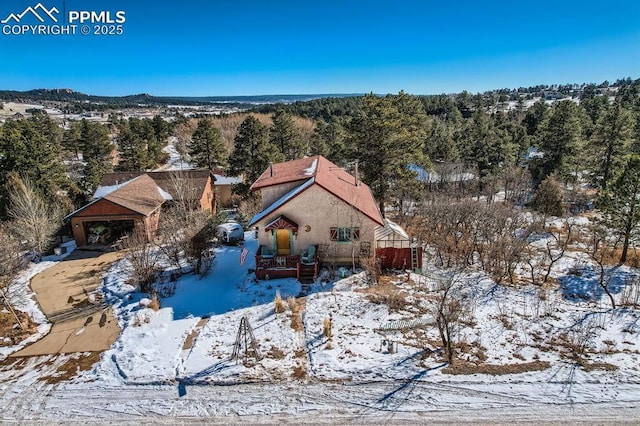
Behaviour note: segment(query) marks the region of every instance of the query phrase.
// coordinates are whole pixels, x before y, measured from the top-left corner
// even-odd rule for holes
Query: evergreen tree
[[[78,183],[86,194],[92,194],[96,189],[105,173],[112,171],[111,155],[113,147],[110,141],[107,127],[99,123],[92,123],[83,119],[80,128],[80,144],[82,148],[83,157],[85,164],[83,168],[83,179]]]
[[[197,127],[193,134],[189,153],[192,161],[197,167],[206,168],[212,170],[216,168],[221,167],[225,164],[226,156],[226,152],[220,138],[219,130],[215,126],[212,119],[208,117],[199,120]]]
[[[478,109],[473,114],[472,119],[468,122],[463,134],[463,138],[465,145],[461,150],[466,165],[476,167],[481,178],[483,178],[497,171],[500,166],[504,164],[512,164],[516,149],[510,142],[510,139],[503,134],[499,134],[496,129],[493,121],[483,109]]]
[[[80,155],[82,151],[81,134],[81,122],[72,122],[67,130],[64,131],[62,141],[62,146],[64,150],[73,155],[76,160],[80,160]]]
[[[151,120],[147,119],[139,119],[133,117],[129,119],[129,125],[130,129],[140,141],[141,145],[146,152],[145,155],[146,161],[145,168],[150,169],[156,167],[163,159],[162,149],[165,145],[156,138],[156,134],[153,126]]]
[[[336,164],[343,162],[345,158],[350,156],[347,152],[347,148],[345,144],[344,130],[341,124],[335,119],[327,123],[323,121],[318,123],[315,128],[311,138],[311,143],[309,153],[312,155],[322,155],[332,162]]]
[[[496,115],[496,127],[501,139],[503,139],[511,151],[512,166],[520,166],[525,158],[530,145],[530,139],[524,126],[509,117],[505,114],[500,113]]]
[[[531,202],[531,206],[532,208],[545,216],[562,216],[564,212],[564,196],[562,188],[556,177],[552,174],[545,179],[538,187]]]
[[[146,170],[149,163],[148,155],[145,142],[140,137],[137,133],[132,130],[128,121],[124,121],[119,124],[119,133],[117,138],[117,142],[119,157],[119,161],[117,167],[118,170],[132,172]]]
[[[250,186],[269,165],[270,162],[281,162],[284,158],[275,146],[268,141],[268,129],[255,117],[250,115],[240,125],[234,141],[234,148],[229,158],[229,173],[232,175],[244,174],[244,184],[236,188],[236,192],[246,196]]]
[[[562,178],[568,179],[572,174],[583,171],[584,154],[580,113],[577,105],[573,101],[565,100],[555,104],[551,113],[541,125],[537,138],[537,143],[543,154],[542,160],[538,162],[536,169],[537,177],[542,180],[557,170]]]
[[[25,120],[8,120],[4,125],[0,137],[0,215],[4,215],[7,206],[8,186],[8,180],[11,173],[19,174],[31,182],[34,188],[38,193],[43,194],[50,200],[54,200],[61,190],[67,189],[69,184],[62,161],[61,130],[44,112],[40,112]]]
[[[631,147],[635,122],[633,114],[629,111],[617,104],[609,106],[596,123],[594,131],[590,140],[590,150],[593,154],[591,159],[595,160],[594,169],[597,182],[601,188],[606,190],[609,182],[616,169],[622,166],[624,162],[623,157],[628,154]]]
[[[156,114],[151,121],[151,126],[153,127],[154,133],[156,139],[162,147],[166,146],[168,140],[169,134],[169,125],[160,115]]]
[[[395,96],[378,97],[373,94],[366,95],[363,100],[363,115],[353,119],[349,128],[349,139],[356,149],[355,155],[359,158],[363,179],[370,187],[379,204],[381,214],[385,215],[385,207],[391,200],[392,194],[416,186],[417,174],[407,167],[411,164],[426,165],[427,161],[423,156],[426,117],[422,104],[417,98],[402,92]]]
[[[280,108],[272,116],[273,123],[269,132],[269,140],[274,145],[283,153],[286,160],[291,160],[301,158],[307,153],[299,131],[295,124],[291,115]]]
[[[626,263],[629,245],[637,239],[640,222],[640,156],[636,155],[631,155],[627,160],[621,172],[615,179],[608,190],[602,192],[598,204],[603,213],[603,221],[607,227],[613,231],[620,241],[622,239],[622,251],[620,259],[620,263]]]
[[[549,106],[545,103],[544,99],[539,99],[528,109],[522,124],[526,127],[527,134],[531,136],[536,135],[539,129],[540,124],[545,120],[549,113]]]
[[[459,160],[459,154],[453,135],[453,127],[443,120],[436,117],[435,119],[431,120],[431,125],[428,127],[427,132],[424,152],[427,158],[428,158],[435,162],[453,162]]]

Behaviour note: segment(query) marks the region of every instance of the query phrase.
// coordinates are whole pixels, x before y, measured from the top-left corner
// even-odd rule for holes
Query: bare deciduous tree
[[[176,213],[180,215],[182,219],[186,219],[189,215],[200,207],[198,204],[200,201],[201,188],[194,184],[194,180],[189,178],[186,172],[180,171],[175,171],[171,173],[170,179],[170,183],[172,191],[172,205],[176,211]]]
[[[60,211],[54,206],[46,202],[44,198],[39,194],[28,180],[24,180],[18,176],[11,176],[11,189],[9,193],[9,204],[8,215],[11,219],[10,224],[12,230],[26,245],[29,250],[35,255],[36,259],[40,260],[44,251],[50,246],[57,232],[61,225],[60,221],[61,217]]]
[[[550,234],[551,238],[546,239],[545,252],[546,264],[547,266],[544,275],[543,282],[547,283],[553,267],[558,261],[564,257],[566,251],[569,247],[572,237],[572,232],[574,228],[574,224],[565,219],[562,226],[556,229],[550,229]]]
[[[11,232],[6,225],[0,225],[0,241],[3,241],[0,245],[0,303],[7,308],[21,328],[24,329],[24,324],[20,320],[13,307],[10,298],[12,282],[17,275],[26,265],[26,260],[22,253],[22,248],[20,242],[14,233]]]
[[[143,232],[137,232],[129,236],[127,246],[127,253],[125,257],[127,261],[131,284],[139,287],[141,292],[155,294],[155,289],[153,285],[155,281],[158,268],[159,256],[159,252],[155,246],[147,241]]]
[[[188,154],[193,134],[196,129],[197,125],[197,120],[188,119],[175,126],[173,133],[177,140],[174,143],[176,150],[180,156],[181,161],[186,162],[190,159]]]
[[[449,363],[453,364],[455,360],[455,351],[453,342],[461,322],[465,315],[469,312],[470,300],[469,296],[463,291],[464,281],[458,272],[449,272],[436,277],[435,284],[433,291],[433,303],[427,309],[433,316],[441,339],[445,356]]]
[[[616,304],[612,294],[608,287],[610,277],[607,273],[605,266],[605,259],[611,255],[612,251],[608,243],[608,233],[605,227],[598,223],[590,225],[589,230],[589,241],[588,253],[590,257],[596,264],[598,268],[598,283],[608,297],[614,310],[616,308]]]

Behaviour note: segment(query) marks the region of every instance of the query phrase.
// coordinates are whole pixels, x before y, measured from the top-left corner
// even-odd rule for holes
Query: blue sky
[[[396,93],[401,90],[415,94],[432,94],[558,83],[600,82],[623,77],[640,78],[640,4],[637,0],[596,2],[582,1],[511,1],[351,0],[296,1],[282,0],[173,1],[65,0],[65,10],[126,11],[123,35],[0,35],[0,89],[69,88],[90,94],[117,95],[140,93],[193,96],[332,93]],[[1,0],[0,20],[37,4],[38,0]],[[63,0],[39,0],[46,7],[63,9]],[[23,22],[38,23],[26,16]]]

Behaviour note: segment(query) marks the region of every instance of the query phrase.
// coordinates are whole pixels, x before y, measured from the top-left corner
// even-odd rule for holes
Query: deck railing
[[[280,269],[278,268],[286,269],[291,268],[296,269],[300,259],[300,255],[286,256],[261,256],[257,255],[256,258],[256,263],[257,269]]]

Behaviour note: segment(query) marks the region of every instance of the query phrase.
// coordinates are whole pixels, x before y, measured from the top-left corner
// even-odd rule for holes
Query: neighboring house
[[[113,173],[105,174],[90,203],[70,214],[65,219],[70,221],[74,239],[79,247],[93,244],[107,246],[116,245],[125,237],[133,232],[143,232],[147,240],[152,240],[157,230],[162,206],[165,202],[172,203],[184,202],[200,210],[215,212],[215,198],[213,184],[215,178],[210,171],[194,170],[190,171],[182,171],[122,173]]]
[[[242,175],[238,176],[227,176],[223,172],[217,171],[214,171],[215,183],[216,198],[219,206],[224,207],[232,207],[233,203],[232,194],[233,196],[233,186],[244,182],[244,178]]]
[[[95,199],[100,197],[105,191],[109,192],[113,188],[141,175],[146,175],[153,179],[157,186],[167,193],[171,195],[171,200],[178,201],[184,201],[192,204],[194,208],[215,212],[216,205],[215,190],[214,186],[216,181],[213,173],[207,170],[181,170],[179,171],[141,172],[124,172],[108,173],[104,175],[93,197]]]
[[[70,219],[73,235],[77,245],[81,247],[93,244],[100,245],[109,245],[119,238],[132,232],[143,233],[148,240],[152,239],[157,229],[161,206],[170,196],[161,190],[149,176],[141,175],[124,183],[113,190],[95,199],[90,203],[70,214],[64,219]]]
[[[301,279],[311,278],[317,274],[318,260],[334,265],[350,265],[363,257],[372,256],[375,245],[375,228],[386,225],[368,186],[321,155],[272,165],[252,184],[251,189],[261,195],[263,210],[251,219],[249,226],[255,228],[260,245],[257,255],[256,278],[292,276]]]

